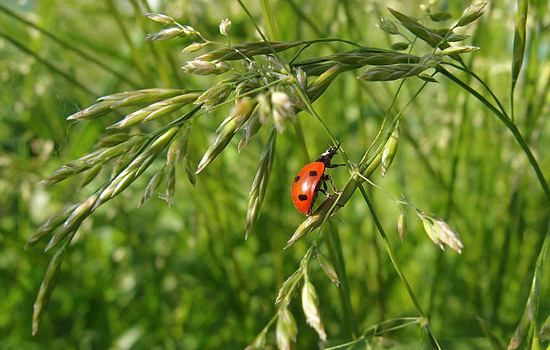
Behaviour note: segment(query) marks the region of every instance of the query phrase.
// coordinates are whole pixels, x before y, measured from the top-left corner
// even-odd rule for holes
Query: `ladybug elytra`
[[[319,157],[316,161],[306,165],[297,174],[294,179],[292,187],[292,197],[294,204],[299,211],[306,215],[310,215],[318,192],[321,192],[330,198],[330,196],[327,191],[326,181],[330,181],[334,191],[337,191],[330,175],[324,173],[326,168],[332,168],[344,165],[345,164],[331,164],[331,159],[337,152],[340,146],[340,142],[337,146],[333,146],[323,153]]]

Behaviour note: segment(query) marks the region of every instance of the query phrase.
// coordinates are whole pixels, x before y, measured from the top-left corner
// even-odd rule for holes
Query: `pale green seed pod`
[[[459,238],[458,234],[442,219],[435,219],[429,216],[422,211],[416,210],[417,215],[421,220],[423,224],[425,230],[431,240],[443,250],[445,250],[444,243],[450,247],[460,253],[463,245]]]
[[[461,250],[464,246],[460,240],[457,232],[452,229],[444,220],[440,219],[436,219],[434,225],[434,232],[438,239],[438,240],[442,242],[456,251],[461,255]]]
[[[174,201],[175,191],[175,186],[176,182],[175,175],[175,165],[172,163],[170,163],[166,165],[166,189],[164,199],[168,204],[170,206],[172,205]]]
[[[420,39],[428,43],[433,47],[439,47],[443,49],[449,46],[449,44],[443,41],[443,37],[434,31],[424,26],[415,19],[391,8],[387,8],[398,21],[408,30]]]
[[[358,78],[359,79],[367,81],[391,81],[404,78],[418,75],[430,67],[428,65],[420,64],[410,64],[406,63],[404,64],[399,64],[383,66],[376,66],[367,70],[366,72],[359,75]]]
[[[35,245],[46,235],[52,232],[55,228],[59,227],[62,223],[66,221],[73,211],[77,208],[78,204],[75,204],[61,211],[55,215],[51,217],[40,226],[29,238],[25,246],[25,250]]]
[[[227,37],[228,36],[231,29],[231,20],[230,20],[226,18],[222,20],[220,25],[219,26],[219,30],[221,34],[222,35]]]
[[[317,333],[322,342],[326,341],[327,336],[321,319],[318,307],[319,303],[317,294],[313,284],[309,280],[306,275],[302,291],[301,299],[302,301],[302,308],[307,322]]]
[[[512,68],[511,74],[512,76],[512,86],[511,90],[513,94],[513,92],[522,67],[525,54],[526,42],[526,28],[528,12],[529,2],[528,0],[520,0],[518,6],[518,10],[516,14],[514,37],[513,47]]]
[[[45,250],[46,252],[56,245],[75,232],[79,228],[82,221],[90,215],[97,200],[98,200],[98,194],[94,194],[86,200],[77,206],[63,224],[55,233],[46,247]]]
[[[166,15],[158,13],[144,13],[144,17],[145,16],[149,19],[156,22],[166,24],[176,24],[177,22],[172,18]]]
[[[103,116],[108,114],[112,111],[111,107],[116,103],[116,100],[105,100],[92,105],[85,109],[73,114],[66,119],[69,120],[86,120]]]
[[[186,153],[189,132],[189,128],[185,126],[185,129],[177,134],[175,138],[171,143],[168,149],[167,156],[167,164],[176,164],[182,162],[183,159]]]
[[[235,134],[237,130],[236,129],[238,123],[233,119],[227,123],[217,136],[216,140],[214,142],[207,150],[200,161],[197,169],[195,175],[199,173],[217,157],[225,148],[229,143]]]
[[[273,116],[274,125],[278,132],[281,133],[284,131],[285,123],[293,121],[295,116],[295,112],[289,97],[285,92],[278,91],[274,91],[271,95],[272,116]]]
[[[250,198],[247,213],[247,224],[245,236],[246,240],[259,214],[263,202],[270,177],[273,163],[276,146],[276,133],[273,129],[261,155],[259,166],[250,191]]]
[[[322,203],[311,216],[307,217],[297,229],[290,239],[288,241],[284,249],[287,249],[297,241],[312,232],[319,227],[328,213],[334,202],[338,198],[338,194],[333,194]],[[339,205],[336,205],[335,211],[339,209]]]
[[[285,281],[279,290],[275,303],[278,304],[283,301],[288,302],[288,301],[295,289],[298,284],[303,278],[303,274],[301,270],[297,270],[289,277]]]
[[[32,335],[35,336],[38,332],[42,317],[50,300],[51,294],[55,286],[60,269],[66,250],[65,246],[58,250],[51,260],[49,264],[39,290],[37,297],[33,306],[32,329]]]
[[[210,44],[209,42],[204,42],[206,43],[193,43],[189,45],[182,50],[182,52],[186,53],[190,53],[195,52]]]
[[[340,281],[338,276],[332,264],[326,256],[317,251],[315,255],[321,267],[327,276],[331,281],[333,283],[337,286],[341,285],[340,284]]]
[[[398,219],[398,225],[397,223],[398,233],[400,238],[403,243],[407,228],[406,215],[402,212],[401,212]]]
[[[150,199],[158,188],[162,180],[164,173],[164,168],[162,169],[157,171],[153,176],[148,183],[139,203],[138,206],[139,207],[141,206]]]
[[[40,184],[45,185],[49,185],[54,184],[74,175],[78,174],[90,168],[92,164],[86,164],[88,163],[78,160],[70,162],[65,164],[53,174],[49,177],[41,181]]]
[[[94,179],[98,176],[101,171],[103,167],[103,163],[100,163],[95,165],[89,170],[84,178],[81,182],[79,186],[79,190],[81,190],[86,186]]]
[[[198,105],[203,104],[203,108],[209,111],[213,108],[219,104],[223,103],[227,98],[231,92],[233,86],[232,82],[222,81],[213,86],[200,95],[193,103]]]
[[[247,56],[252,56],[270,54],[272,54],[273,49],[276,52],[280,52],[303,44],[302,41],[271,42],[270,45],[262,41],[258,42],[254,42],[238,44],[231,47],[224,47],[207,53],[198,57],[197,60],[212,61],[242,60],[244,54]]]
[[[276,330],[276,339],[279,350],[291,350],[291,341],[294,342],[296,341],[297,329],[296,321],[291,313],[288,309],[286,305],[281,307],[278,313],[277,323]]]
[[[241,152],[248,143],[256,133],[261,129],[262,123],[260,122],[258,112],[259,108],[257,106],[253,114],[253,115],[244,126],[243,131],[238,147],[238,151]]]
[[[456,27],[460,27],[465,26],[475,21],[485,12],[485,8],[487,4],[486,2],[482,2],[475,4],[471,5],[463,11],[463,13],[461,17],[458,21],[456,25]]]
[[[208,75],[213,74],[217,75],[226,72],[230,68],[228,64],[224,62],[217,62],[215,63],[211,61],[207,61],[198,59],[192,61],[188,61],[186,65],[182,67],[185,73],[197,75]]]
[[[394,22],[384,17],[380,17],[380,22],[377,26],[382,30],[387,33],[391,35],[398,35],[399,31],[397,27]]]
[[[382,153],[381,166],[381,175],[384,176],[389,168],[395,157],[397,150],[399,138],[399,123],[395,128],[387,142],[384,148]]]
[[[119,145],[120,144],[126,141],[130,138],[130,135],[126,133],[117,133],[105,137],[98,141],[94,147],[97,148],[108,148]]]
[[[443,55],[451,55],[455,54],[468,53],[476,51],[480,49],[480,47],[474,46],[464,45],[466,46],[452,46],[445,49],[441,51],[442,56]]]

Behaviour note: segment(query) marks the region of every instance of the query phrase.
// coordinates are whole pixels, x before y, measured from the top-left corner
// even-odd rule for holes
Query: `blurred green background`
[[[136,210],[146,179],[140,180],[85,221],[70,247],[38,335],[31,337],[32,306],[52,253],[44,253],[45,242],[24,251],[26,239],[50,215],[90,194],[78,192],[78,181],[71,180],[47,187],[38,184],[63,164],[85,154],[115,117],[78,123],[64,120],[67,116],[92,104],[97,97],[123,91],[155,87],[204,89],[217,80],[185,76],[179,67],[194,56],[180,53],[187,43],[183,38],[162,42],[145,42],[144,37],[160,28],[140,14],[149,11],[164,13],[210,37],[218,37],[218,25],[223,18],[232,19],[232,43],[258,40],[253,25],[237,2],[208,0],[172,1],[109,0],[99,1],[6,1],[0,4],[0,349],[241,349],[250,343],[276,311],[275,299],[282,282],[295,270],[308,245],[308,237],[288,250],[281,249],[303,219],[290,202],[290,185],[296,171],[326,149],[329,141],[314,118],[299,114],[311,159],[305,159],[291,127],[278,140],[271,180],[259,220],[248,240],[244,240],[248,194],[268,131],[264,130],[239,154],[234,141],[198,178],[193,188],[179,168],[175,203],[171,207],[157,198]],[[430,319],[432,330],[445,349],[483,349],[491,346],[478,320],[479,316],[502,343],[507,344],[523,314],[536,260],[548,222],[548,205],[524,154],[506,129],[480,103],[441,76],[439,84],[430,84],[405,112],[398,154],[387,176],[377,173],[372,180],[396,197],[403,196],[417,207],[444,218],[459,234],[465,247],[461,256],[450,250],[443,252],[429,240],[411,209],[408,214],[409,230],[402,244],[395,229],[399,212],[392,200],[379,190],[370,188],[378,212],[396,250],[397,258]],[[330,223],[341,239],[352,306],[362,330],[392,318],[418,316],[389,260],[364,202],[357,195]],[[391,40],[376,26],[381,16],[391,17],[386,6],[419,17],[421,1],[328,1],[270,0],[280,39],[346,38],[366,46],[388,48]],[[549,121],[550,34],[548,2],[532,0],[529,12],[526,62],[515,95],[516,120],[547,177],[550,172]],[[356,80],[357,71],[341,75],[314,105],[353,161],[358,161],[375,137],[399,83],[367,83]],[[464,58],[508,108],[515,2],[490,2],[487,13],[473,26],[465,28],[470,43],[482,49]],[[335,287],[319,269],[312,272],[330,345],[348,342]],[[224,114],[215,112],[195,123],[188,152],[197,165]],[[315,332],[305,323],[298,298],[291,306],[298,323],[297,349],[318,348]],[[409,327],[388,336],[396,348],[421,348],[420,327]],[[422,82],[410,80],[398,98],[396,112],[410,100]],[[468,1],[440,1],[436,8],[459,17]],[[549,284],[543,279],[539,314],[542,321],[550,314]],[[264,25],[261,8],[257,1],[244,1],[259,24]],[[316,55],[325,55],[350,48],[337,45],[318,46]],[[349,175],[341,167],[330,172],[340,187]],[[275,347],[274,330],[270,332],[267,341]]]

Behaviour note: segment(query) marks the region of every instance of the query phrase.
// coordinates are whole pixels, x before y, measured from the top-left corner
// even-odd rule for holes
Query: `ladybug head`
[[[341,142],[339,142],[338,145],[329,147],[325,152],[320,155],[316,161],[324,163],[326,167],[329,167],[331,163],[331,160],[333,157],[337,152],[340,146]]]

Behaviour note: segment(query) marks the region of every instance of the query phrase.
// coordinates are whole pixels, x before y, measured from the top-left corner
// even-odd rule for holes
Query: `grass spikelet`
[[[186,65],[182,67],[185,73],[203,76],[206,75],[213,75],[211,74],[218,75],[224,73],[230,69],[230,67],[227,63],[223,62],[214,62],[198,59],[192,61],[188,61]]]
[[[78,206],[78,204],[74,204],[51,217],[42,224],[29,238],[24,248],[27,249],[35,245],[45,236],[61,225],[71,214]]]
[[[206,54],[197,57],[197,60],[204,61],[219,61],[239,60],[244,58],[242,57],[250,57],[267,54],[271,54],[273,49],[276,52],[281,52],[303,44],[303,41],[287,41],[285,42],[270,42],[269,46],[266,42],[256,42],[237,44],[230,47],[226,47],[212,51]]]
[[[291,312],[289,311],[287,305],[281,307],[278,313],[278,316],[276,328],[276,339],[279,350],[291,350],[291,342],[295,342],[298,329],[297,328],[296,322]]]
[[[259,214],[265,195],[271,173],[274,157],[276,146],[276,134],[275,130],[272,130],[269,138],[260,157],[260,161],[250,192],[250,198],[247,213],[247,224],[245,236],[246,240]]]
[[[116,100],[104,100],[98,102],[87,108],[71,115],[71,116],[67,117],[67,120],[86,120],[100,117],[108,114],[112,111],[111,107],[116,103]]]
[[[463,245],[459,238],[458,234],[442,219],[435,219],[423,212],[416,210],[417,215],[421,220],[423,224],[424,228],[426,232],[433,242],[437,245],[443,250],[445,250],[444,243],[450,247],[460,253],[462,252]]]
[[[426,42],[433,47],[438,47],[442,49],[449,47],[449,44],[442,39],[444,39],[441,35],[436,32],[432,30],[427,28],[418,22],[417,20],[391,8],[387,8],[398,21],[408,30],[413,34],[419,38]]]
[[[387,142],[382,152],[381,167],[381,175],[384,176],[392,163],[396,153],[399,141],[399,123],[395,128]]]
[[[335,269],[329,259],[324,255],[318,251],[316,249],[315,253],[315,257],[318,261],[320,266],[323,270],[328,278],[330,279],[332,283],[339,287],[340,283],[340,280],[337,274]]]
[[[88,217],[92,211],[95,204],[98,199],[98,195],[94,194],[87,199],[75,208],[70,215],[64,222],[62,226],[57,230],[44,250],[47,251],[62,241],[77,230],[84,219]]]
[[[108,127],[109,129],[114,128],[120,129],[157,119],[163,117],[180,109],[184,106],[194,101],[199,97],[200,93],[189,93],[177,96],[161,101],[157,102],[128,115],[122,120]]]
[[[466,45],[464,46],[452,46],[445,49],[441,51],[442,56],[443,55],[450,55],[463,53],[467,53],[474,52],[480,49],[480,47],[474,46],[470,46]]]
[[[296,230],[283,249],[286,249],[293,245],[298,240],[312,232],[318,227],[319,227],[328,213],[334,202],[338,198],[338,194],[334,194],[330,196],[332,197],[326,199],[317,209],[314,213],[305,220],[302,223]],[[337,205],[336,209],[340,208]]]
[[[49,264],[42,282],[36,299],[33,306],[32,327],[32,335],[35,336],[38,332],[43,315],[50,300],[53,289],[54,289],[63,259],[66,252],[66,247],[64,246],[58,250],[51,260]]]
[[[100,163],[95,165],[88,171],[86,175],[81,182],[79,186],[79,190],[81,190],[86,186],[94,179],[98,176],[101,171],[104,165]]]
[[[463,11],[463,13],[461,17],[458,21],[456,25],[456,27],[460,27],[465,26],[475,21],[485,12],[485,8],[487,4],[486,2],[482,2],[475,4],[471,5]]]
[[[227,122],[225,126],[220,131],[212,145],[208,148],[200,161],[195,174],[198,174],[218,156],[229,143],[235,134],[237,129],[238,122],[234,119],[230,120],[232,121]]]
[[[302,301],[302,308],[307,322],[317,333],[321,341],[326,341],[327,336],[320,316],[319,307],[319,302],[317,293],[313,284],[309,280],[306,273],[304,277],[305,280],[302,289],[301,299]]]
[[[160,170],[159,170],[152,176],[145,189],[143,193],[139,205],[138,203],[138,207],[140,207],[152,197],[154,193],[158,188],[162,181],[162,180],[164,173],[164,168]]]
[[[382,66],[378,66],[371,68],[364,73],[360,74],[357,79],[368,81],[391,81],[404,78],[418,75],[430,67],[428,65],[420,64],[395,64],[397,65]]]

